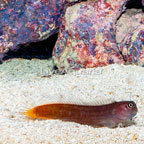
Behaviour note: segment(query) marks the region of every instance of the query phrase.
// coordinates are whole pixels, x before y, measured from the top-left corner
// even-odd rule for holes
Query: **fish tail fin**
[[[29,109],[23,112],[21,112],[21,114],[33,119],[39,118],[38,117],[36,111],[35,113],[35,108],[31,108],[33,109]]]
[[[35,119],[53,119],[51,118],[50,118],[49,113],[50,109],[49,111],[50,106],[48,105],[41,105],[39,106],[34,107],[31,109],[29,109],[24,112],[22,112],[22,114],[30,118]]]

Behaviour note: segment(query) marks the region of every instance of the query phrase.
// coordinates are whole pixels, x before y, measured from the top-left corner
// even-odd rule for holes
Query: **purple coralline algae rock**
[[[136,29],[130,33],[127,34],[122,42],[120,46],[120,49],[122,53],[123,57],[127,64],[134,64],[142,66],[144,66],[144,24],[141,24],[141,26],[138,26],[137,29]]]
[[[127,9],[120,17],[117,22],[116,25],[116,40],[119,45],[127,34],[132,32],[138,27],[142,25],[142,20],[143,22],[144,15],[142,11],[142,9]]]
[[[18,45],[42,40],[47,38],[51,35],[57,31],[61,23],[62,17],[64,15],[65,7],[69,2],[74,2],[79,0],[1,0],[0,3],[0,22],[1,20],[0,27],[0,58],[2,59],[3,55],[10,49],[15,50]]]
[[[60,70],[76,70],[82,68],[95,67],[100,66],[104,66],[110,64],[117,63],[119,64],[124,62],[122,55],[120,53],[119,48],[116,42],[115,33],[115,24],[118,18],[121,14],[124,9],[124,5],[126,4],[127,0],[99,0],[95,1],[83,2],[67,8],[64,19],[60,28],[59,37],[54,49],[53,54],[54,61],[57,66]]]

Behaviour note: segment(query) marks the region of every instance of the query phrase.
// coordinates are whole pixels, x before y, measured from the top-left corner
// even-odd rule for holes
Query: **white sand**
[[[63,75],[54,75],[51,77],[42,77],[50,67],[47,66],[45,61],[37,62],[39,61],[21,61],[15,60],[1,65],[0,66],[0,143],[5,144],[144,144],[144,68],[137,66],[109,65],[105,67],[83,70],[80,72]],[[139,112],[134,120],[135,124],[124,128],[119,127],[112,129],[104,127],[102,128],[94,128],[90,126],[69,122],[63,122],[59,120],[31,120],[20,114],[23,111],[37,105],[55,102],[66,102],[88,104],[103,103],[111,102],[111,99],[116,101],[123,100],[132,100],[136,102],[138,107]],[[45,72],[41,73],[40,67],[44,68]],[[37,65],[32,63],[40,63]]]

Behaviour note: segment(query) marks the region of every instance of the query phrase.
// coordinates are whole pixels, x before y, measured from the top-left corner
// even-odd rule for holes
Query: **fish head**
[[[124,121],[132,119],[137,113],[138,111],[136,104],[134,101],[122,101],[124,102],[119,102],[115,107],[113,111],[113,116],[115,120],[115,121],[120,122],[124,122]]]

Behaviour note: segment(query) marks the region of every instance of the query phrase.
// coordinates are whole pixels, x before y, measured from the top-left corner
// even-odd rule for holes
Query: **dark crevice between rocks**
[[[47,59],[51,57],[52,57],[52,51],[56,42],[58,34],[55,34],[51,36],[45,40],[37,42],[35,42],[23,45],[18,46],[17,50],[14,51],[10,50],[9,50],[8,54],[7,52],[3,59],[4,61],[9,59],[18,58],[31,59],[35,58],[40,59]]]
[[[143,11],[144,6],[143,8],[142,3],[141,1],[143,0],[128,0],[126,6],[125,4],[126,9],[142,9]],[[119,17],[117,19],[118,21],[121,16],[122,15],[126,12],[124,10]]]
[[[4,60],[6,60],[16,58],[33,59],[33,58],[42,59],[47,59],[51,57],[52,57],[52,52],[57,39],[58,34],[55,34],[53,35],[47,39],[42,41],[28,44],[19,46],[17,50],[15,51],[9,50],[9,52],[7,53],[3,59]],[[141,0],[129,0],[127,4],[126,3],[126,8],[129,9],[134,8],[138,9],[142,9],[142,7]]]
[[[138,9],[142,9],[143,7],[141,1],[142,0],[129,0],[126,5],[126,8],[129,9],[134,8]]]

